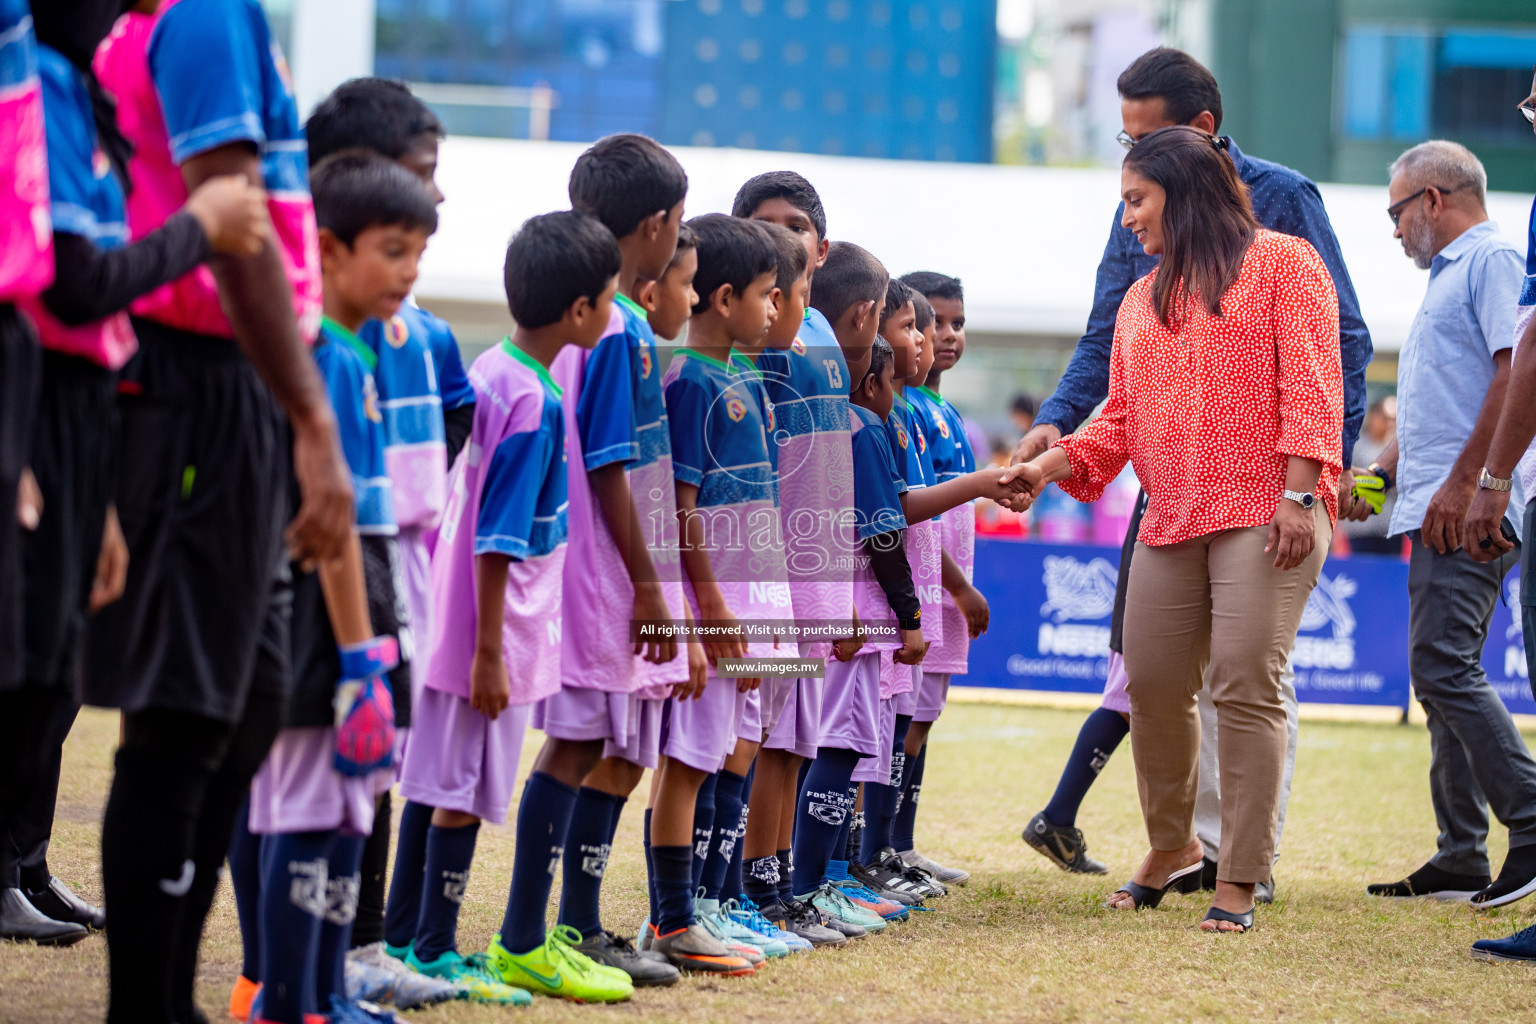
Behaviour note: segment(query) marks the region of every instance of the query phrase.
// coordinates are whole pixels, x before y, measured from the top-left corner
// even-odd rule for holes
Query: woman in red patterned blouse
[[[1123,169],[1124,224],[1161,263],[1127,292],[1117,316],[1108,402],[1098,418],[1029,465],[1032,494],[1054,481],[1079,500],[1095,501],[1129,459],[1149,499],[1128,581],[1124,640],[1133,749],[1151,851],[1133,880],[1110,898],[1114,908],[1155,906],[1169,883],[1201,868],[1202,847],[1193,830],[1200,729],[1195,697],[1205,682],[1217,708],[1223,803],[1217,892],[1202,929],[1227,932],[1251,928],[1254,885],[1269,879],[1287,732],[1279,678],[1331,539],[1340,473],[1343,406],[1336,294],[1324,264],[1308,242],[1259,228],[1242,184],[1217,140],[1193,128],[1175,126],[1147,135],[1127,156]]]

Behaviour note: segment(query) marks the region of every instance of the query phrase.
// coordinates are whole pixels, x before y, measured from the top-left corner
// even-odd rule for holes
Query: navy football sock
[[[331,846],[326,894],[326,911],[319,937],[316,982],[316,1007],[323,1012],[328,1012],[332,993],[346,1000],[345,965],[358,905],[361,882],[361,863],[367,837],[343,835],[337,837]]]
[[[560,861],[577,797],[577,791],[544,772],[535,771],[529,776],[522,796],[517,819],[513,868],[505,915],[499,935],[503,947],[514,954],[525,954],[542,945],[546,938],[545,918],[553,882],[553,867]]]
[[[304,1014],[316,1012],[315,994],[320,933],[325,910],[328,867],[327,855],[335,837],[334,831],[275,834],[269,839],[262,893],[259,931],[262,937],[262,1016],[276,1024],[301,1024]]]
[[[562,868],[562,891],[557,921],[578,929],[585,939],[601,931],[600,906],[600,890],[611,848],[611,841],[623,799],[589,787],[581,787],[578,792],[566,837]]]
[[[906,757],[904,751],[905,738],[911,722],[911,716],[897,715],[892,744],[891,774],[885,783],[865,783],[864,817],[865,825],[858,854],[861,863],[868,865],[875,863],[880,851],[891,844],[891,827],[897,808],[900,781],[904,773]]]
[[[660,935],[666,935],[694,923],[693,907],[692,872],[694,856],[692,846],[656,846],[651,847],[656,877],[657,917],[652,919]]]
[[[744,776],[723,769],[718,773],[714,796],[715,806],[714,824],[701,878],[701,886],[704,890],[706,898],[719,900],[725,883],[726,875],[739,843],[744,810],[743,789],[746,780]]]
[[[715,816],[715,792],[719,777],[717,773],[705,777],[700,785],[696,799],[693,832],[694,863],[691,870],[692,886],[691,892],[695,894],[702,885],[703,872],[713,836]]]
[[[859,851],[864,824],[864,810],[854,810],[859,804],[858,798],[861,783],[850,783],[847,794],[847,804],[849,812],[833,848],[834,859],[850,862],[856,860],[856,855]]]
[[[402,810],[396,847],[395,862],[386,904],[384,940],[390,947],[401,948],[407,946],[415,939],[420,913],[424,881],[428,834],[433,809],[423,804],[407,801]]]
[[[792,870],[792,853],[790,849],[776,851],[777,870],[778,876],[777,888],[780,901],[787,904],[794,899]]]
[[[416,929],[414,953],[421,962],[431,962],[445,952],[456,951],[456,932],[458,915],[467,884],[480,824],[476,823],[456,828],[430,826],[428,831],[419,922]]]
[[[741,796],[742,806],[733,852],[726,871],[721,899],[738,899],[745,895],[744,878],[744,850],[746,829],[750,810],[749,805],[754,779],[756,763],[755,759],[745,778]]]
[[[229,872],[235,899],[242,946],[242,960],[241,975],[252,981],[259,981],[261,974],[260,944],[261,864],[262,837],[251,833],[248,826],[249,804],[248,799],[237,814],[236,825],[228,855]]]
[[[926,743],[918,754],[906,757],[898,809],[892,825],[892,846],[900,854],[914,849],[915,821],[928,748]]]
[[[657,878],[651,836],[653,809],[648,807],[644,812],[643,831],[643,847],[647,876],[647,887],[649,903],[648,920],[653,925],[658,924]]]
[[[1057,826],[1073,826],[1081,803],[1111,755],[1129,731],[1129,725],[1120,713],[1100,707],[1090,714],[1083,724],[1051,800],[1042,812],[1050,823]]]
[[[853,809],[848,800],[848,789],[851,776],[859,758],[857,752],[841,748],[822,748],[807,778],[797,809],[793,857],[793,893],[799,895],[810,893],[824,882],[828,863],[833,857],[835,844]]]

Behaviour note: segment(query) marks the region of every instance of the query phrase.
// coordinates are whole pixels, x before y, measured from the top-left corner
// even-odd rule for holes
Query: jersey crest
[[[640,359],[642,379],[649,379],[653,368],[652,358],[648,346],[641,345],[640,354]]]
[[[791,343],[791,349],[798,354],[802,356],[806,354],[806,346],[802,339],[797,336]]]
[[[896,434],[899,447],[903,450],[907,449],[909,443],[907,435],[903,427],[899,423],[896,426]]]
[[[746,407],[744,402],[738,397],[733,395],[726,401],[726,410],[728,415],[733,422],[741,422],[746,413]]]
[[[940,435],[947,440],[952,436],[947,422],[944,418],[939,418],[937,422],[937,428]]]
[[[384,335],[388,344],[393,348],[398,349],[404,346],[409,336],[409,329],[403,318],[397,314],[391,317],[385,327]]]

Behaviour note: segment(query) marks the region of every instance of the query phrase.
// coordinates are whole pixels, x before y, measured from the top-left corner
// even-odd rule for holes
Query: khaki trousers
[[[1142,807],[1152,849],[1177,851],[1195,839],[1193,821],[1197,794],[1201,728],[1196,696],[1206,684],[1218,715],[1217,742],[1221,773],[1222,813],[1218,879],[1239,884],[1256,884],[1270,878],[1287,737],[1281,674],[1293,646],[1301,616],[1326,556],[1332,532],[1326,513],[1318,509],[1315,548],[1301,567],[1287,571],[1273,569],[1273,555],[1264,552],[1269,526],[1223,531],[1167,546],[1136,545],[1128,583],[1124,639],[1133,750]]]

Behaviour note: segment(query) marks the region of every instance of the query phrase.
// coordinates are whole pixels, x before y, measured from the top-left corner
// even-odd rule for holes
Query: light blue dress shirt
[[[1514,319],[1524,277],[1524,255],[1500,235],[1493,221],[1473,226],[1442,249],[1433,259],[1425,295],[1399,357],[1397,438],[1399,446],[1396,480],[1398,498],[1389,527],[1393,536],[1420,528],[1430,501],[1446,479],[1472,431],[1495,371],[1493,354],[1512,348]],[[1519,536],[1525,500],[1524,488],[1516,475],[1506,518]]]

